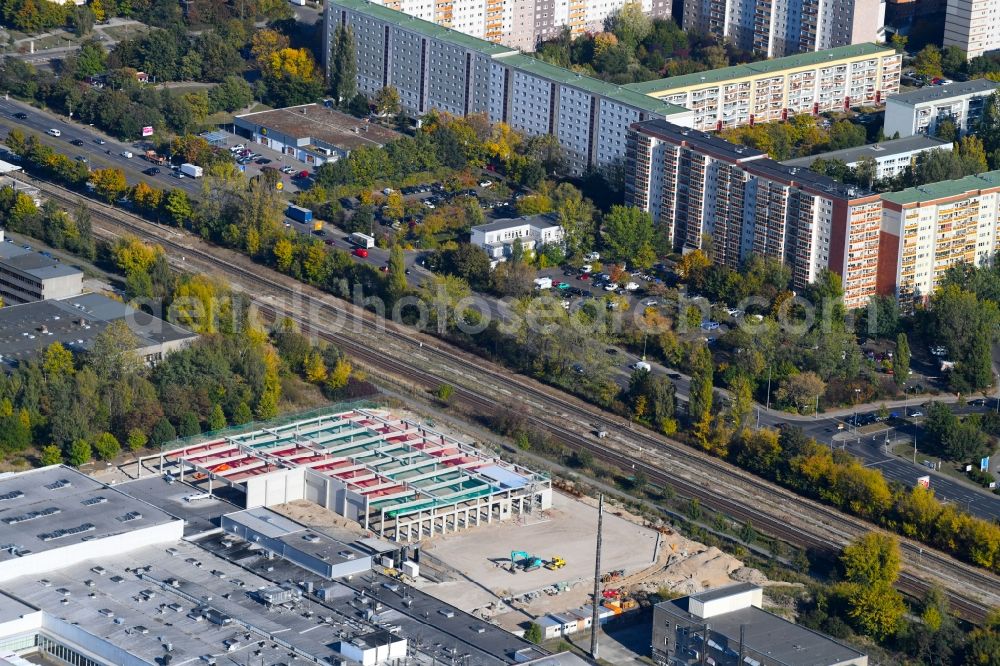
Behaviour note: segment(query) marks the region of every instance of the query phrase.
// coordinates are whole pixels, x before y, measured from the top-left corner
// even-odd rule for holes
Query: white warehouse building
[[[398,89],[403,112],[416,117],[435,110],[458,116],[484,113],[492,123],[503,122],[528,135],[553,134],[562,146],[568,167],[577,175],[591,168],[610,165],[625,157],[625,132],[630,123],[661,118],[690,127],[694,112],[671,103],[534,59],[513,49],[478,39],[364,0],[330,0],[325,16],[325,54],[329,54],[338,24],[353,28],[357,55],[357,82],[359,92],[372,96],[387,85]]]
[[[884,124],[884,135],[893,137],[897,132],[901,138],[920,134],[934,134],[940,122],[948,118],[954,122],[960,134],[974,131],[988,97],[999,87],[1000,83],[984,79],[977,79],[969,81],[938,86],[928,86],[912,92],[887,97]]]
[[[564,231],[553,214],[545,214],[509,219],[501,219],[485,224],[472,227],[470,243],[486,251],[493,265],[506,259],[512,255],[515,243],[520,242],[525,253],[531,253],[548,244],[561,244],[564,239]]]

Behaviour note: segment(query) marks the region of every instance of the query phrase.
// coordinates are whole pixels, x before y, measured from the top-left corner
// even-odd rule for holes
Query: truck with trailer
[[[375,240],[372,236],[358,232],[355,232],[350,235],[349,239],[351,243],[360,248],[367,249],[372,249],[375,245]]]
[[[197,165],[189,163],[183,163],[180,168],[180,172],[189,177],[194,178],[198,178],[203,176],[203,168]]]
[[[288,217],[298,222],[306,224],[313,222],[313,212],[309,209],[290,204],[287,208],[285,214]]]
[[[144,159],[156,165],[161,166],[165,165],[167,160],[164,156],[157,154],[155,150],[146,150],[144,155]]]

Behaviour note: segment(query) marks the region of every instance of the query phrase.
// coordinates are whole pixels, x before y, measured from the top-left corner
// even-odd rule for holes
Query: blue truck
[[[285,213],[286,216],[301,223],[309,223],[313,222],[313,214],[311,210],[293,205],[289,205]]]

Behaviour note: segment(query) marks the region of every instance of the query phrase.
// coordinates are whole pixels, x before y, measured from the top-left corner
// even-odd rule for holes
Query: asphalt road
[[[0,100],[0,138],[5,138],[10,129],[16,127],[23,131],[36,134],[42,142],[71,157],[84,156],[92,169],[115,167],[123,170],[129,183],[134,184],[141,181],[160,189],[180,188],[193,195],[201,191],[200,180],[188,178],[179,179],[172,176],[169,168],[161,167],[161,174],[154,176],[145,175],[141,171],[153,166],[140,157],[141,151],[130,144],[118,141],[94,128],[74,122],[15,100]],[[61,136],[55,137],[45,134],[50,128],[61,131]],[[20,111],[28,115],[22,120],[12,116]],[[128,159],[120,155],[124,150],[133,153],[133,157]],[[71,143],[75,139],[82,141],[82,145],[76,146]],[[107,142],[102,145],[98,140]]]

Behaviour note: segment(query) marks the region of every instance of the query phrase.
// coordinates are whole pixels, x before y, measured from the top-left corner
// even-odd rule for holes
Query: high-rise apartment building
[[[626,129],[634,122],[666,117],[679,124],[690,125],[692,112],[682,107],[538,60],[507,48],[362,0],[329,0],[325,16],[327,53],[337,25],[349,25],[354,31],[357,54],[357,82],[359,91],[371,97],[385,86],[394,86],[398,91],[403,112],[415,117],[435,110],[459,116],[482,113],[492,122],[504,122],[528,136],[550,134],[558,139],[568,167],[574,174],[619,162],[624,158]]]
[[[980,56],[987,52],[1000,49],[1000,0],[947,0],[947,7],[943,42],[945,46],[954,45],[966,52],[968,58]]]
[[[684,4],[682,24],[684,29],[713,35],[718,39],[730,42],[740,48],[771,57],[777,57],[803,52],[815,51],[865,42],[884,41],[885,0],[687,0]]]
[[[840,47],[814,53],[806,53],[714,70],[627,85],[628,89],[691,109],[694,113],[693,127],[703,130],[717,130],[762,122],[784,120],[793,115],[845,110],[854,106],[879,104],[899,91],[902,56],[893,49],[869,43]]]
[[[862,307],[876,291],[881,209],[880,197],[808,170],[782,165],[761,152],[736,145],[709,134],[660,120],[636,123],[629,128],[626,164],[626,202],[649,211],[679,251],[700,249],[706,235],[712,238],[712,260],[736,268],[751,254],[776,258],[791,268],[794,287],[801,290],[827,268],[842,276],[846,307]]]
[[[1000,170],[955,180],[938,182],[882,195],[883,203],[878,289],[879,293],[897,296],[902,304],[911,305],[932,293],[949,267],[959,263],[981,265],[990,261],[1000,249]]]
[[[557,37],[564,27],[569,27],[574,37],[588,31],[600,31],[605,18],[630,0],[375,0],[378,4],[472,36],[526,51],[533,51],[540,41]],[[639,0],[645,14],[653,17],[667,18],[671,16],[671,0]]]

